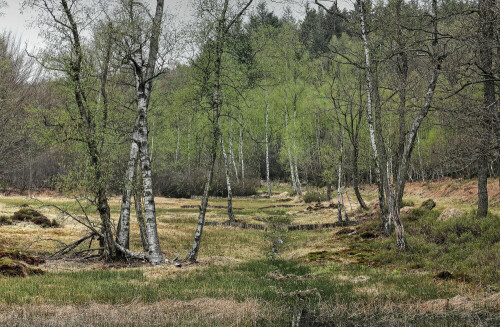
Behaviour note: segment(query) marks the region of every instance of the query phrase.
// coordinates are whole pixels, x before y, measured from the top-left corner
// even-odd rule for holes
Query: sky
[[[13,32],[16,37],[21,39],[22,43],[27,45],[27,49],[31,50],[43,46],[43,41],[39,36],[39,31],[32,23],[37,14],[29,10],[21,13],[21,6],[22,0],[6,0],[8,7],[0,9],[4,15],[0,17],[0,32],[7,31]],[[274,11],[276,15],[281,16],[286,5],[289,5],[292,10],[293,14],[296,19],[301,20],[305,13],[305,2],[309,2],[311,6],[314,6],[314,0],[264,0],[270,9]],[[178,19],[185,20],[191,19],[193,14],[192,5],[192,1],[188,0],[165,0],[166,12],[175,15]],[[350,0],[339,0],[339,8],[350,7]],[[327,1],[322,1],[328,6],[332,4]],[[261,1],[254,1],[257,3]]]

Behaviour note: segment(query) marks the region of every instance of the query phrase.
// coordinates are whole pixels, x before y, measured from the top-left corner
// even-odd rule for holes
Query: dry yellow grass
[[[151,304],[134,303],[126,305],[111,305],[94,303],[87,305],[64,305],[60,306],[48,305],[0,306],[0,326],[49,326],[53,327],[64,326],[70,327],[83,326],[191,326],[195,325],[212,326],[253,326],[256,321],[265,322],[273,309],[266,304],[252,299],[240,302],[228,299],[199,298],[191,301],[167,300]]]

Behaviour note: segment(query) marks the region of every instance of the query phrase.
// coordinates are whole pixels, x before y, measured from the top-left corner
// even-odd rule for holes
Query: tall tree
[[[225,0],[221,3],[217,0],[213,0],[208,7],[213,10],[204,13],[216,18],[212,23],[213,25],[213,45],[214,59],[212,71],[208,71],[209,75],[213,75],[213,80],[211,84],[208,88],[211,92],[210,102],[212,130],[212,138],[210,148],[210,158],[206,174],[206,178],[202,200],[197,226],[192,247],[184,260],[193,262],[196,261],[200,246],[211,184],[212,183],[214,167],[217,155],[217,150],[221,132],[219,125],[220,114],[223,103],[223,98],[221,80],[222,63],[224,51],[224,46],[228,36],[228,32],[231,27],[245,12],[254,0],[249,0],[241,4],[236,5],[242,7],[230,18],[230,11],[229,0]],[[204,6],[200,6],[203,12]]]
[[[131,38],[130,47],[125,54],[125,58],[132,67],[135,80],[135,88],[137,100],[137,116],[134,127],[128,164],[126,172],[119,223],[117,233],[117,241],[124,247],[128,248],[130,225],[130,201],[137,159],[139,159],[141,166],[143,189],[145,221],[145,226],[149,252],[148,257],[151,264],[160,264],[163,260],[157,229],[151,165],[148,136],[148,123],[147,116],[154,76],[157,76],[156,64],[158,56],[164,5],[164,0],[158,0],[152,22],[148,49],[146,49],[141,25],[145,22],[134,13],[144,6],[131,0],[125,2],[123,8],[129,17],[128,26],[129,35],[122,35],[126,39]]]

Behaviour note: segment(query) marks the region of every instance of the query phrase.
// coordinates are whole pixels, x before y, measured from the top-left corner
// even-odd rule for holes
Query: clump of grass
[[[307,193],[303,195],[303,199],[305,203],[319,202],[327,200],[325,194],[315,191],[308,191]]]
[[[411,211],[406,219],[405,230],[409,248],[404,252],[398,251],[394,239],[394,234],[389,238],[369,240],[362,241],[356,238],[352,239],[352,246],[361,249],[370,249],[371,259],[381,264],[387,264],[434,271],[448,271],[455,275],[462,276],[461,280],[466,280],[483,284],[500,286],[499,278],[500,272],[500,219],[499,215],[489,214],[485,218],[477,219],[473,212],[443,221],[437,219],[440,212],[417,208]]]
[[[0,217],[0,226],[3,225],[12,225],[12,220],[7,216],[3,215],[1,216]]]
[[[59,223],[55,219],[51,220],[39,212],[33,209],[29,208],[22,208],[14,213],[12,217],[12,221],[30,221],[37,225],[39,225],[44,228],[56,227],[60,227]]]
[[[401,201],[400,208],[409,206],[410,207],[412,207],[416,204],[411,200],[404,199]]]

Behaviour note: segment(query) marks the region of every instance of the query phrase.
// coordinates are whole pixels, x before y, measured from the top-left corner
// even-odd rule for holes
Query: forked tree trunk
[[[145,232],[149,251],[147,257],[149,261],[152,265],[163,263],[163,256],[161,251],[157,229],[154,196],[152,183],[151,160],[149,153],[148,131],[147,114],[155,69],[158,53],[164,4],[164,0],[157,0],[156,8],[152,23],[152,32],[150,38],[148,61],[144,64],[141,51],[137,51],[132,54],[133,59],[132,64],[134,71],[136,86],[136,92],[138,112],[133,137],[125,181],[124,192],[122,199],[122,206],[117,234],[119,235],[118,240],[118,244],[128,244],[130,225],[130,202],[131,190],[134,174],[135,165],[138,158],[141,166],[144,204],[145,228]]]

